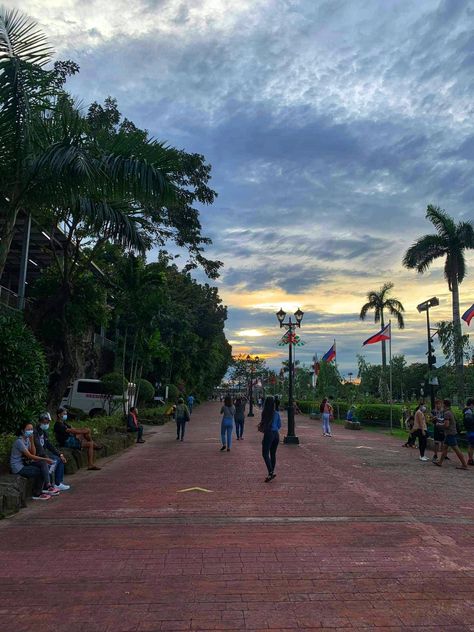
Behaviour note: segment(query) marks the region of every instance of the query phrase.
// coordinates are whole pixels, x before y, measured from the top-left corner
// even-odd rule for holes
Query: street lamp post
[[[431,307],[435,307],[439,305],[439,300],[437,297],[433,297],[418,305],[417,309],[419,313],[426,312],[427,326],[428,352],[427,350],[428,364],[428,380],[430,392],[431,409],[433,410],[435,406],[435,400],[434,385],[431,373],[436,363],[436,359],[434,355],[434,349],[432,346],[433,340],[431,336],[432,331],[435,332],[438,330],[430,328],[430,323],[429,310]]]
[[[254,359],[249,355],[247,355],[246,360],[250,368],[250,374],[249,397],[249,408],[248,417],[254,417],[253,406],[253,381],[254,369],[255,365],[259,362],[259,358],[257,355]]]
[[[293,394],[293,346],[294,332],[296,327],[301,327],[301,323],[304,313],[299,309],[294,313],[295,321],[294,323],[290,315],[288,321],[284,322],[286,315],[282,308],[280,310],[276,315],[280,325],[280,328],[285,327],[287,328],[288,336],[289,358],[289,372],[288,405],[287,409],[288,425],[287,434],[284,439],[284,443],[289,444],[299,444],[299,440],[295,433],[294,407]]]

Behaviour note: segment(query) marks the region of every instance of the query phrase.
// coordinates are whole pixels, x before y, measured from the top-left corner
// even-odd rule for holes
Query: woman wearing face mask
[[[426,412],[426,406],[422,402],[416,410],[414,418],[414,422],[412,430],[412,437],[418,437],[420,457],[419,457],[421,461],[429,461],[428,457],[425,457],[425,453],[427,442],[427,426],[425,414]]]
[[[49,440],[48,433],[50,426],[51,417],[49,413],[45,412],[40,415],[38,423],[34,431],[33,437],[36,454],[43,457],[49,457],[53,459],[53,465],[49,467],[51,479],[54,477],[55,486],[61,491],[69,490],[71,486],[64,484],[64,465],[67,461],[63,453],[58,450]]]
[[[60,447],[66,447],[79,450],[86,447],[88,456],[88,470],[99,470],[102,469],[94,464],[94,449],[101,449],[92,439],[90,428],[75,428],[70,426],[67,422],[68,417],[67,412],[63,407],[57,410],[57,420],[54,426],[54,432],[58,443]]]
[[[18,433],[18,438],[14,442],[11,449],[10,464],[11,472],[20,476],[33,479],[33,500],[49,500],[52,495],[58,495],[59,491],[52,491],[52,487],[50,483],[48,466],[53,463],[52,459],[38,456],[34,453],[33,440],[33,424],[29,422],[24,422],[20,427]]]

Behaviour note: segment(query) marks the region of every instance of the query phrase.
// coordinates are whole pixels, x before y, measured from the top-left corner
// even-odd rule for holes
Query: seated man
[[[52,459],[39,456],[34,453],[34,445],[32,441],[33,433],[33,424],[29,422],[25,422],[19,427],[18,437],[14,442],[11,449],[10,464],[11,472],[20,476],[33,479],[33,494],[32,498],[35,500],[49,500],[52,495],[58,495],[59,491],[54,488],[50,483],[49,470],[48,466],[53,463]]]
[[[55,485],[59,490],[64,491],[69,490],[71,486],[64,484],[64,465],[67,461],[63,454],[51,443],[48,437],[48,433],[51,417],[49,413],[45,412],[40,415],[38,423],[34,431],[33,437],[36,454],[42,457],[48,457],[53,459],[53,464],[49,466],[50,475],[54,480]]]
[[[138,423],[138,412],[136,407],[131,407],[129,412],[127,416],[127,432],[137,433],[137,439],[136,443],[142,443],[146,442],[142,439],[143,431],[143,426]]]
[[[94,443],[89,428],[72,428],[67,422],[68,417],[67,412],[64,408],[59,408],[57,412],[57,420],[54,426],[54,432],[58,443],[60,447],[67,447],[71,449],[79,449],[86,448],[88,456],[88,470],[100,470],[101,468],[94,464],[94,449],[100,449],[100,446]]]

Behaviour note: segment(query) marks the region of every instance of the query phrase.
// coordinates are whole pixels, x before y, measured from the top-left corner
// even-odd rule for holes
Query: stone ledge
[[[344,424],[344,426],[346,429],[355,430],[359,430],[361,429],[361,425],[360,422],[355,421],[348,421],[346,420]]]
[[[31,499],[32,491],[32,481],[13,474],[2,474],[0,477],[0,519],[15,513],[27,506],[27,500]],[[104,447],[96,452],[97,458],[109,456],[120,452],[128,448],[135,443],[137,435],[125,432],[117,432],[105,435],[97,441]],[[72,450],[65,447],[62,451],[67,460],[65,467],[65,474],[69,476],[75,473],[81,468],[87,467],[87,451],[83,450]]]

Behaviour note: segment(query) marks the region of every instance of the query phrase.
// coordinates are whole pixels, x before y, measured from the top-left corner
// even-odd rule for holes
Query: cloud
[[[444,282],[441,262],[422,277],[401,267],[403,252],[420,235],[434,231],[424,218],[427,203],[437,203],[458,219],[472,219],[474,196],[474,137],[472,132],[474,48],[472,3],[466,0],[380,2],[376,0],[355,3],[348,0],[138,0],[88,0],[14,0],[10,3],[38,18],[62,57],[76,59],[82,70],[69,87],[86,102],[116,95],[123,113],[154,136],[191,151],[203,153],[213,166],[213,187],[220,193],[215,205],[202,211],[203,228],[215,241],[208,255],[226,263],[218,287],[229,308],[228,336],[245,348],[283,354],[275,345],[279,333],[273,313],[282,304],[290,310],[302,305],[306,312],[302,335],[308,343],[297,352],[308,361],[314,351],[325,352],[336,335],[342,368],[355,370],[355,356],[363,339],[373,331],[373,323],[357,321],[366,293],[390,279],[396,283],[394,293],[406,304],[408,328],[394,340],[394,351],[405,351],[410,360],[423,360],[424,323],[414,307],[426,296],[437,294],[443,299],[437,314],[450,318],[450,296]],[[471,274],[461,287],[462,304],[474,300],[474,278]],[[256,329],[265,333],[257,338],[237,336],[239,331]],[[364,351],[376,360],[378,349]],[[474,259],[471,253],[467,260],[472,271]]]

